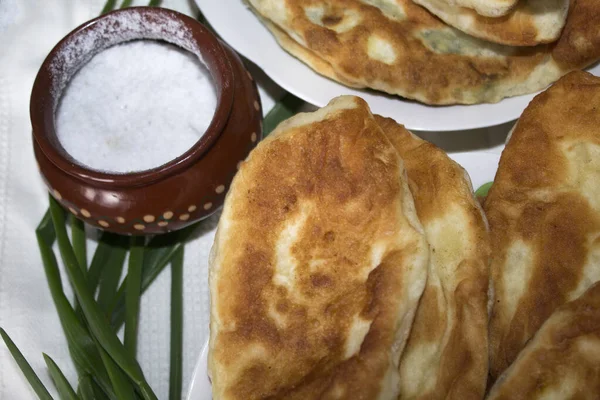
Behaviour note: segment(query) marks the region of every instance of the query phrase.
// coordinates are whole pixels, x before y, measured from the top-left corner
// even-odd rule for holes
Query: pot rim
[[[191,166],[204,156],[224,130],[232,107],[234,94],[234,73],[228,57],[217,37],[199,22],[190,17],[175,11],[157,7],[131,7],[125,9],[113,11],[84,23],[65,36],[49,53],[39,70],[33,86],[30,102],[30,114],[34,139],[43,153],[56,167],[77,179],[103,187],[127,187],[147,185],[177,173]],[[60,90],[58,96],[53,91],[58,73],[68,74],[66,81],[72,77],[76,71],[57,71],[53,66],[64,49],[77,46],[77,39],[88,33],[101,28],[100,23],[116,16],[126,16],[137,13],[140,18],[151,20],[158,17],[180,22],[189,30],[189,37],[199,54],[189,49],[184,49],[197,54],[204,62],[212,76],[217,94],[217,102],[213,117],[206,131],[193,146],[180,156],[160,166],[146,170],[127,173],[117,173],[95,170],[78,163],[61,146],[56,134],[55,111],[64,87]],[[162,40],[176,44],[175,38],[165,31],[161,31],[159,37],[153,37],[146,31],[132,38],[117,41],[94,52],[82,54],[89,58],[113,45],[136,39],[149,39]],[[113,25],[114,31],[107,33],[104,37],[121,34],[124,27]]]

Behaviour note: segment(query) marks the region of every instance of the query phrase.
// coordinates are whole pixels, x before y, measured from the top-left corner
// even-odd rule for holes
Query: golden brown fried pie
[[[504,97],[534,91],[557,79],[561,73],[552,61],[547,48],[541,47],[521,49],[495,44],[475,38],[449,27],[411,0],[249,0],[250,4],[257,13],[270,22],[267,28],[277,27],[275,37],[280,39],[284,33],[310,54],[322,59],[335,73],[334,79],[354,87],[368,87],[431,104],[440,104],[494,102]],[[279,43],[295,56],[303,57],[288,40]],[[314,68],[320,66],[304,58],[300,58]],[[320,73],[332,77],[329,70],[316,69]]]
[[[487,224],[481,208],[473,193],[470,180],[465,170],[448,157],[446,153],[434,145],[415,136],[391,119],[377,117],[377,121],[396,148],[404,162],[419,219],[423,225],[430,248],[430,259],[427,283],[419,305],[411,333],[401,361],[401,399],[437,399],[455,400],[483,399],[488,373],[488,338],[487,321],[490,246]]]
[[[552,54],[554,60],[560,68],[566,71],[585,68],[590,65],[600,60],[600,3],[596,0],[570,0],[570,6],[566,25],[557,43],[553,45]]]
[[[488,17],[478,14],[475,10],[462,7],[448,0],[413,0],[425,8],[448,24],[470,35],[496,43],[517,46],[530,46],[552,42],[558,39],[565,24],[570,0],[522,0],[506,15],[498,17]]]
[[[449,4],[472,9],[481,15],[491,17],[499,17],[508,14],[518,4],[519,0],[444,0]]]
[[[284,122],[252,152],[237,174],[228,193],[213,246],[210,262],[211,313],[209,365],[214,399],[397,399],[399,378],[398,366],[426,280],[429,249],[410,194],[402,161],[363,101],[346,95],[332,100],[329,105],[313,113],[298,115]]]
[[[538,91],[569,71],[587,66],[600,58],[600,31],[585,20],[595,20],[600,13],[600,3],[595,0],[573,0],[565,31],[571,39],[561,37],[557,45],[542,45],[531,47],[518,47],[502,45],[475,38],[447,25],[411,0],[249,0],[250,6],[272,32],[282,47],[320,73],[349,86],[371,88],[430,104],[468,104],[499,101],[503,98]],[[521,23],[515,21],[514,28],[523,31]]]
[[[589,289],[580,297],[558,308],[546,321],[514,362],[499,379],[486,400],[559,400],[568,399],[597,400],[600,395],[600,281]]]
[[[344,84],[347,86],[357,88],[362,88],[363,86],[355,82],[350,81],[336,72],[332,65],[323,59],[319,58],[315,53],[300,45],[282,30],[272,23],[262,17],[261,19],[268,28],[282,47],[288,52],[297,58],[302,60],[315,71],[324,76]]]
[[[492,310],[490,325],[490,371],[493,379],[498,377],[516,358],[527,342],[558,307],[577,298],[595,282],[600,280],[600,80],[587,72],[574,72],[566,76],[545,92],[535,98],[521,116],[502,155],[495,181],[485,202],[484,208],[490,223],[493,259],[491,269],[496,298]]]

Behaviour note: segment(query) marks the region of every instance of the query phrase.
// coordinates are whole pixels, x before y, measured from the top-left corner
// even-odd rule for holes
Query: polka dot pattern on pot
[[[192,204],[187,207],[186,211],[176,216],[175,212],[168,210],[161,213],[158,218],[151,214],[146,214],[137,221],[141,221],[133,224],[133,228],[137,231],[143,231],[149,228],[148,224],[156,223],[156,226],[163,228],[169,225],[169,221],[175,218],[181,221],[188,221],[191,217],[191,213],[198,211],[198,205]],[[72,206],[66,206],[69,211],[76,216],[81,216],[90,220],[88,223],[94,224],[104,228],[109,228],[112,226],[110,217],[93,216],[91,212],[84,208],[78,210]],[[120,215],[111,220],[118,224],[126,224],[126,219]],[[202,204],[202,208],[205,212],[213,208],[213,202],[206,202]],[[214,189],[217,194],[222,194],[225,190],[225,185],[220,185]]]

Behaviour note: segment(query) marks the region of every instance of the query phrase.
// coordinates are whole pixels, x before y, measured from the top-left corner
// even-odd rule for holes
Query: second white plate
[[[426,131],[450,131],[470,129],[492,126],[517,119],[534,96],[533,94],[505,99],[495,104],[483,104],[467,106],[430,106],[377,92],[352,89],[319,75],[303,63],[282,49],[268,30],[246,6],[242,0],[195,0],[203,14],[220,36],[236,50],[264,70],[275,82],[288,91],[308,102],[320,107],[324,106],[334,97],[345,94],[360,96],[366,100],[374,113],[390,117],[403,124],[410,129]],[[600,75],[600,64],[589,70],[596,75]]]
[[[199,357],[191,380],[190,387],[186,400],[212,400],[211,384],[208,375],[207,360],[208,362],[208,342],[206,342]]]

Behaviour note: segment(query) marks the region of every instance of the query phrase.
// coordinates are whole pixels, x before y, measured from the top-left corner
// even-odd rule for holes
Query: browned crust
[[[491,271],[497,298],[492,310],[490,325],[490,372],[493,379],[509,366],[523,347],[555,309],[571,299],[583,276],[583,268],[590,250],[589,236],[600,232],[600,215],[582,194],[578,182],[569,181],[569,167],[561,146],[589,143],[600,146],[600,79],[585,72],[573,72],[564,77],[548,90],[535,98],[522,115],[502,155],[495,181],[486,200],[484,208],[490,224],[493,256]],[[511,268],[531,270],[530,284],[518,304],[514,315],[509,315],[505,303],[511,295],[511,288],[504,285],[504,277],[509,249],[518,240],[530,247],[533,258],[532,263],[524,262]],[[597,264],[591,268],[600,268]]]
[[[435,232],[435,224],[450,212],[461,212],[464,217],[453,233],[471,239],[470,248],[455,249],[452,245],[452,237],[447,243],[431,248],[433,261],[436,252],[451,253],[460,252],[449,257],[454,263],[430,266],[428,282],[420,302],[405,353],[432,345],[437,345],[439,354],[435,364],[428,370],[421,372],[424,377],[436,376],[432,387],[412,396],[407,393],[401,393],[401,399],[482,399],[485,392],[488,370],[487,315],[490,246],[487,225],[483,212],[474,196],[467,173],[441,149],[415,136],[393,120],[388,118],[376,117],[378,122],[404,161],[417,212],[432,247],[430,232]],[[435,277],[440,280],[439,286],[430,282]],[[411,371],[415,368],[409,364],[401,366]],[[409,363],[404,356],[401,363]],[[437,298],[445,299],[439,305]]]
[[[555,61],[566,71],[585,68],[590,65],[600,60],[600,3],[596,0],[571,0],[567,23],[557,43],[553,46],[552,55]]]
[[[365,86],[356,82],[352,82],[337,74],[333,67],[327,62],[306,48],[300,45],[276,25],[263,18],[260,18],[271,32],[278,42],[280,46],[296,58],[300,59],[316,72],[328,78],[341,83],[347,86],[357,88],[364,88]]]
[[[533,46],[545,43],[552,43],[558,39],[566,21],[565,17],[567,5],[561,9],[563,20],[557,20],[553,36],[544,36],[537,24],[543,23],[540,15],[536,15],[530,4],[527,0],[523,0],[518,3],[515,8],[505,15],[501,16],[490,17],[479,15],[476,11],[456,6],[446,12],[453,12],[459,15],[461,19],[469,18],[469,25],[458,26],[459,22],[453,20],[454,15],[443,14],[438,16],[450,25],[454,25],[458,29],[479,38],[502,44],[516,46]],[[428,2],[422,0],[417,2],[428,8]],[[435,13],[435,7],[429,9]],[[452,24],[457,22],[457,25]]]
[[[499,101],[503,98],[538,91],[558,79],[563,74],[575,69],[583,68],[600,59],[600,30],[596,29],[597,17],[600,13],[600,3],[594,0],[576,0],[571,8],[564,32],[555,49],[553,44],[530,47],[515,47],[496,45],[503,49],[494,57],[478,55],[460,55],[451,51],[439,52],[425,46],[419,35],[451,29],[423,8],[408,0],[396,0],[406,14],[404,19],[387,18],[377,7],[365,4],[359,0],[279,0],[285,6],[288,17],[285,22],[273,21],[269,26],[284,48],[321,74],[352,87],[367,87],[430,104],[468,104]],[[378,37],[390,43],[397,58],[390,64],[370,58],[366,49],[369,37]],[[348,10],[360,15],[361,23],[348,31],[335,32]],[[320,25],[310,22],[303,9],[315,5],[324,6],[327,10]],[[255,10],[265,18],[269,18],[256,7]],[[260,0],[250,0],[255,6]],[[572,38],[578,38],[577,46]]]
[[[383,379],[390,368],[394,372],[394,354],[403,348],[425,279],[428,249],[423,235],[408,217],[412,203],[399,157],[374,120],[365,102],[357,98],[346,97],[331,101],[335,105],[351,102],[356,108],[320,109],[322,119],[308,123],[300,123],[309,114],[299,115],[285,122],[253,151],[234,180],[227,198],[216,237],[211,264],[211,341],[209,361],[215,399],[284,399],[335,398],[336,393],[357,399],[376,399],[384,390]],[[277,244],[285,228],[302,216],[306,218],[290,251],[296,262],[294,287],[289,288],[274,281],[278,261]],[[371,326],[356,355],[345,359],[345,344],[354,315],[370,321]],[[366,276],[372,258],[371,246],[385,246],[381,261]],[[282,316],[282,325],[272,317],[271,307]],[[252,355],[257,345],[262,355]],[[311,260],[323,260],[322,264],[312,265]],[[381,398],[394,396],[394,389]]]
[[[378,8],[363,4],[355,0],[326,0],[330,20],[339,19],[344,10],[353,9],[361,15],[362,21],[355,29],[339,34],[329,28],[313,24],[305,15],[303,8],[317,2],[309,0],[287,1],[289,28],[300,34],[306,42],[306,47],[332,65],[338,75],[351,82],[360,82],[367,86],[434,104],[443,104],[459,102],[497,101],[495,91],[488,88],[497,84],[524,80],[534,68],[548,59],[548,51],[543,47],[519,50],[512,56],[496,58],[471,57],[448,53],[440,54],[427,49],[417,36],[417,31],[446,29],[445,25],[424,9],[407,0],[398,0],[406,12],[407,20],[401,22],[385,17]],[[383,38],[393,45],[398,59],[391,65],[370,58],[367,53],[368,41],[371,35]]]
[[[544,324],[491,391],[488,400],[529,400],[553,398],[567,398],[563,392],[569,393],[568,398],[587,400],[597,400],[600,393],[600,281],[585,292],[581,297],[558,308]],[[550,397],[553,392],[555,397]]]

